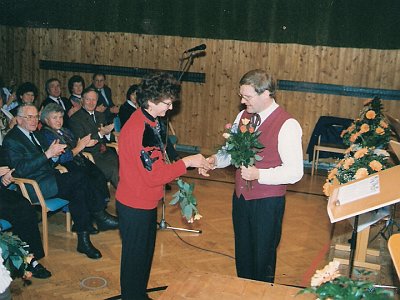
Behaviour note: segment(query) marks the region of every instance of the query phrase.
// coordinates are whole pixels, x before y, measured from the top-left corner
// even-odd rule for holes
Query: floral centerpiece
[[[221,148],[220,153],[232,156],[231,157],[231,163],[237,168],[243,166],[247,167],[255,165],[255,161],[259,161],[263,158],[257,154],[265,147],[258,141],[258,138],[261,133],[260,131],[255,131],[255,125],[251,123],[249,119],[243,118],[241,121],[241,125],[229,123],[225,125],[225,131],[222,136],[226,139],[226,144]]]
[[[177,184],[179,188],[178,192],[174,194],[172,199],[169,204],[171,205],[175,205],[179,203],[181,210],[182,216],[186,219],[188,223],[192,223],[196,220],[203,218],[199,213],[197,206],[197,200],[193,194],[194,186],[193,182],[190,184],[185,182],[181,179],[177,179]]]
[[[346,151],[345,155],[329,173],[323,188],[324,194],[328,196],[332,194],[335,185],[342,184],[355,180],[364,178],[371,174],[393,167],[389,160],[390,156],[386,149],[390,139],[391,131],[387,121],[383,114],[383,107],[380,99],[376,97],[365,102],[358,118],[345,130],[341,134],[344,144],[350,146]]]
[[[374,99],[366,101],[363,108],[360,113],[359,117],[345,130],[341,134],[345,145],[350,146],[353,144],[357,144],[361,148],[370,147],[386,149],[390,139],[391,131],[388,122],[383,114],[383,106],[379,98],[375,97]]]
[[[361,299],[367,300],[394,299],[394,296],[392,292],[375,286],[372,282],[364,280],[353,280],[347,277],[343,276],[339,273],[339,267],[340,263],[337,261],[332,261],[321,270],[317,270],[311,281],[311,286],[300,291],[299,294],[304,294],[309,293],[317,295],[319,300],[329,299],[333,300],[340,299],[352,300]],[[363,271],[359,271],[358,277],[363,277],[368,276],[372,272]]]

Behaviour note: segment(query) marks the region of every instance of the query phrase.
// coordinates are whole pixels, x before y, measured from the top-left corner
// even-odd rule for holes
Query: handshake
[[[195,154],[197,155],[193,155],[182,158],[182,159],[186,166],[186,168],[190,167],[194,167],[198,168],[198,173],[206,177],[209,176],[208,171],[214,169],[215,167],[216,160],[214,155],[207,158],[200,154]]]

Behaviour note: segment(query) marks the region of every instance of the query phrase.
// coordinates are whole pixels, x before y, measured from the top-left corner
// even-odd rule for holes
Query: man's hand
[[[119,106],[114,106],[110,108],[110,112],[115,114],[119,113]]]
[[[193,167],[202,168],[206,170],[212,169],[209,163],[204,157],[204,156],[200,154],[195,154],[197,155],[193,155],[182,158],[182,159],[188,169],[188,167]]]
[[[60,144],[58,138],[56,141],[55,139],[45,153],[46,157],[49,159],[53,157],[56,157],[62,154],[67,145],[65,144]]]
[[[114,124],[111,124],[104,126],[101,123],[101,127],[100,125],[99,131],[102,136],[110,134],[111,132],[114,128]]]
[[[203,176],[208,177],[211,175],[207,173],[209,172],[207,171],[215,169],[216,165],[216,157],[214,154],[206,159],[210,166],[210,169],[200,168],[198,168],[198,173]]]
[[[1,179],[3,185],[6,186],[12,183],[12,182],[14,178],[12,176],[12,172],[16,169],[11,169],[13,170],[9,170],[6,174],[4,174]],[[0,167],[3,168],[9,168],[7,167]]]
[[[241,166],[241,177],[245,180],[251,181],[254,180],[258,180],[259,178],[259,169],[254,166],[244,167],[246,166]]]
[[[1,166],[0,169],[0,176],[3,176],[9,172],[10,170],[8,166]]]
[[[81,108],[81,105],[78,103],[74,101],[72,101],[73,103],[73,105],[68,112],[68,116],[70,117],[77,111]]]
[[[106,107],[102,104],[96,107],[96,111],[100,112],[104,112],[106,109]]]

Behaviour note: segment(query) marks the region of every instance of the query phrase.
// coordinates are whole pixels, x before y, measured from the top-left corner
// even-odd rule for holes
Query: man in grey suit
[[[106,143],[115,141],[115,136],[111,133],[115,126],[112,124],[107,125],[105,117],[103,113],[96,111],[96,107],[98,99],[98,92],[92,88],[86,88],[82,94],[82,108],[72,116],[69,123],[69,127],[77,138],[81,138],[90,134],[92,139],[98,140],[98,143],[94,146],[83,150],[92,154],[94,159],[95,163],[104,174],[107,180],[116,188],[119,180],[119,175],[118,158],[116,152],[112,149],[106,147]]]
[[[36,132],[39,117],[37,109],[34,105],[30,104],[20,105],[17,114],[17,121],[18,125],[8,132],[3,142],[3,150],[7,164],[11,168],[16,170],[13,172],[14,177],[23,177],[33,179],[37,181],[44,197],[45,198],[57,197],[65,199],[69,201],[69,207],[78,235],[78,242],[77,251],[86,254],[89,258],[97,259],[102,257],[100,251],[93,246],[90,240],[89,231],[92,227],[91,220],[92,216],[101,230],[115,229],[119,227],[117,218],[108,214],[105,210],[105,202],[94,197],[92,198],[89,190],[90,186],[84,173],[75,171],[71,171],[61,174],[53,168],[59,156],[64,150],[66,144],[60,144],[58,140],[53,141],[48,147],[45,139],[40,133]],[[36,198],[32,190],[27,189],[31,198]]]

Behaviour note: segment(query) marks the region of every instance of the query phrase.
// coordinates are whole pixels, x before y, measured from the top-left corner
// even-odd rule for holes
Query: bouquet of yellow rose
[[[240,125],[236,124],[231,124],[229,123],[225,125],[225,131],[223,136],[226,140],[225,145],[221,148],[220,153],[226,154],[231,156],[231,163],[237,168],[243,166],[247,167],[255,165],[255,161],[259,161],[263,158],[257,154],[265,147],[258,141],[258,138],[261,133],[260,131],[255,131],[255,125],[251,123],[249,119],[243,118]]]
[[[379,98],[375,97],[374,99],[366,101],[364,104],[364,108],[361,110],[359,118],[354,121],[351,126],[342,132],[343,143],[348,146],[356,144],[363,148],[365,147],[386,148],[389,142],[391,134],[391,131],[387,121],[382,112],[383,110],[383,106]]]

